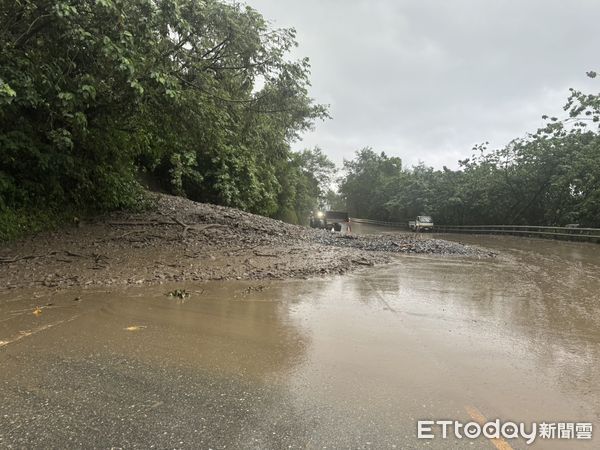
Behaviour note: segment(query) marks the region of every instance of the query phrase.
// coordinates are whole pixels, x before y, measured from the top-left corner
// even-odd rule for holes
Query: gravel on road
[[[231,208],[195,202],[183,198],[161,194],[152,194],[154,207],[142,213],[115,213],[56,231],[43,233],[0,247],[0,289],[45,286],[51,288],[122,285],[159,284],[167,282],[231,279],[285,279],[344,273],[355,268],[390,262],[395,254],[432,254],[481,258],[493,257],[495,253],[473,246],[411,234],[346,235],[294,225]]]

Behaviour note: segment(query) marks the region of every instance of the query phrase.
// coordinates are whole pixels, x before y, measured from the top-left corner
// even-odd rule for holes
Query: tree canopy
[[[523,138],[516,139],[500,149],[489,150],[486,144],[475,146],[473,156],[460,162],[459,170],[436,170],[423,164],[401,170],[400,161],[369,149],[358,150],[353,160],[344,162],[345,174],[340,183],[340,193],[345,197],[350,213],[358,217],[396,221],[405,221],[420,214],[433,215],[436,222],[447,224],[519,224],[560,226],[570,223],[578,223],[584,226],[600,227],[600,137],[598,133],[600,121],[600,96],[572,90],[564,109],[567,114],[565,118],[545,117],[547,126]],[[597,77],[593,71],[588,76]]]
[[[0,0],[0,113],[0,212],[5,215],[18,210],[39,208],[104,210],[133,207],[139,204],[141,179],[167,191],[193,199],[238,207],[265,215],[283,215],[279,198],[294,196],[285,190],[298,191],[287,171],[307,172],[296,168],[312,158],[292,153],[289,144],[318,119],[328,118],[327,109],[309,98],[309,60],[290,60],[289,51],[296,45],[294,29],[273,29],[253,8],[218,0]],[[305,207],[306,199],[292,201]]]
[[[273,29],[257,10],[221,0],[0,0],[0,233],[1,240],[44,226],[63,214],[88,213],[141,206],[145,185],[196,200],[231,206],[296,223],[304,222],[310,210],[323,202],[341,209],[344,201],[353,216],[402,221],[420,214],[432,214],[438,223],[465,224],[600,225],[600,96],[572,90],[565,106],[566,118],[547,117],[545,128],[511,142],[503,148],[488,150],[486,143],[475,147],[473,156],[460,162],[459,170],[436,170],[423,164],[405,169],[401,160],[365,147],[345,163],[338,196],[330,189],[335,167],[319,148],[293,153],[290,145],[318,120],[329,118],[326,106],[318,104],[309,96],[310,70],[308,59],[291,60],[290,51],[297,45],[293,29]]]

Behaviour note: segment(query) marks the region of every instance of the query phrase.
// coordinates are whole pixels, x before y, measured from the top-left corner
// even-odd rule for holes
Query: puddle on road
[[[396,263],[329,279],[277,282],[230,282],[166,285],[117,291],[70,291],[43,297],[33,292],[20,292],[17,296],[3,295],[0,302],[0,362],[32,349],[53,358],[112,354],[166,370],[175,367],[236,375],[285,390],[299,410],[310,416],[312,438],[317,444],[343,432],[346,440],[337,444],[352,444],[366,428],[398,438],[413,437],[416,418],[464,418],[464,407],[472,404],[489,417],[511,420],[598,421],[600,417],[600,276],[599,247],[580,244],[461,236],[459,240],[476,242],[504,253],[502,259],[480,260],[401,255]],[[8,364],[1,378],[18,377],[22,366]],[[180,288],[192,295],[178,298],[167,293]],[[39,306],[41,314],[31,314]]]

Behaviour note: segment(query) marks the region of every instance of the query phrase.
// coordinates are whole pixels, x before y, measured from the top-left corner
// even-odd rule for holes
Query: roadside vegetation
[[[355,159],[344,162],[345,175],[340,181],[340,201],[345,201],[351,214],[356,217],[393,221],[405,221],[421,214],[432,215],[437,223],[452,224],[519,224],[561,226],[571,223],[577,223],[583,226],[600,227],[600,138],[598,125],[600,121],[600,97],[572,90],[564,108],[567,118],[545,117],[547,125],[533,134],[514,140],[503,148],[491,150],[484,144],[476,146],[472,157],[459,162],[459,170],[436,170],[422,163],[414,167],[404,169],[400,159],[366,148],[356,152]],[[597,73],[591,72],[587,75],[595,79]]]
[[[328,110],[308,96],[310,67],[307,59],[293,60],[289,53],[296,45],[294,29],[273,29],[255,9],[220,0],[0,0],[0,233],[0,242],[90,215],[114,210],[139,211],[148,207],[147,188],[199,201],[228,206],[293,223],[305,223],[310,210],[324,202],[334,209],[348,208],[353,216],[400,221],[425,213],[446,224],[503,224],[562,225],[570,222],[600,227],[600,144],[597,125],[600,117],[600,96],[572,91],[566,107],[568,119],[549,118],[547,128],[494,151],[479,145],[473,157],[460,162],[460,170],[436,170],[423,164],[403,169],[401,160],[366,148],[345,164],[338,195],[330,189],[335,166],[318,147],[294,153],[290,145],[317,121],[329,118]]]
[[[217,0],[20,0],[0,0],[0,204],[0,241],[40,229],[74,216],[118,209],[139,209],[144,207],[144,186],[196,200],[221,204],[298,223],[316,203],[322,185],[334,166],[318,148],[294,154],[289,147],[301,132],[310,128],[315,120],[328,118],[327,108],[314,102],[308,93],[310,67],[307,59],[291,60],[288,53],[296,45],[294,29],[272,29],[258,12],[246,6]]]

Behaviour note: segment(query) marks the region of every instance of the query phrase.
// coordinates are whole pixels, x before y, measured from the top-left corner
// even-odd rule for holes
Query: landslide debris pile
[[[302,278],[316,275],[341,274],[358,267],[389,262],[393,253],[418,253],[486,257],[494,255],[476,247],[410,234],[401,234],[348,236],[289,224],[227,207],[198,203],[183,198],[159,194],[152,194],[156,206],[142,213],[116,213],[54,232],[42,233],[0,248],[0,287],[10,288],[44,286],[49,287],[131,285],[173,282],[236,279],[248,280]]]
[[[450,255],[473,256],[496,256],[493,252],[486,251],[455,242],[409,234],[405,235],[398,234],[390,235],[349,236],[335,235],[330,235],[326,233],[317,237],[317,241],[322,244],[342,247],[353,248],[368,251],[374,251],[398,253],[433,254]]]
[[[432,238],[414,233],[373,235],[346,235],[294,225],[230,208],[208,204],[196,203],[182,198],[161,195],[157,199],[157,205],[161,215],[178,215],[188,221],[212,226],[217,225],[223,226],[223,237],[235,234],[241,241],[262,244],[312,243],[321,245],[356,249],[366,251],[374,251],[396,253],[415,253],[472,256],[495,256],[492,252],[455,242]]]

